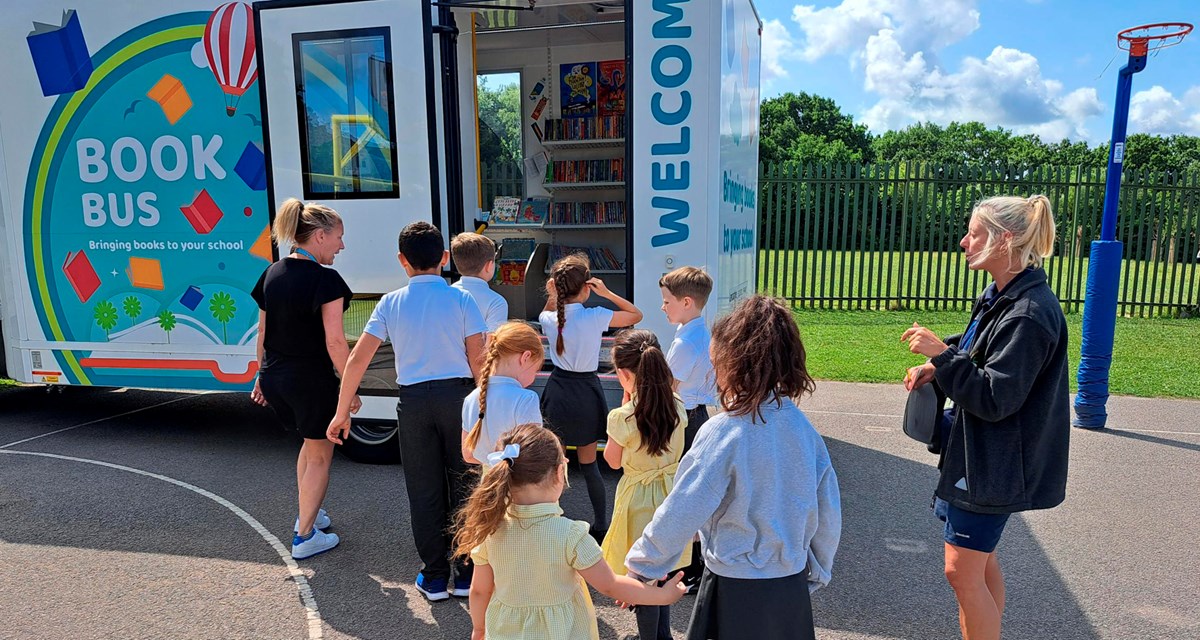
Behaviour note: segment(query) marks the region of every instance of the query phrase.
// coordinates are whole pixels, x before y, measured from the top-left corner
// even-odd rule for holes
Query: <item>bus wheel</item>
[[[397,464],[401,462],[401,456],[398,441],[397,425],[395,421],[362,419],[352,421],[349,434],[339,448],[344,455],[355,462],[370,464]]]

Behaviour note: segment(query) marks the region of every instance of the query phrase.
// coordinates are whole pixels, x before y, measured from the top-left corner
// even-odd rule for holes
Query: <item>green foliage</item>
[[[490,86],[488,76],[479,76],[477,86],[477,95],[479,114],[479,129],[480,163],[484,165],[490,165],[498,163],[521,163],[523,158],[521,99],[519,83],[509,83],[494,88]]]
[[[163,329],[167,336],[168,344],[170,341],[170,333],[175,327],[177,323],[176,316],[170,310],[164,310],[157,315],[157,319],[159,326]]]
[[[137,297],[132,295],[125,298],[122,303],[122,307],[125,314],[135,322],[142,312],[142,304]]]
[[[108,301],[102,301],[95,306],[93,316],[98,326],[106,332],[106,337],[116,327],[118,320],[118,313],[115,305]]]
[[[232,320],[236,313],[236,305],[231,295],[225,292],[216,292],[210,299],[209,309],[214,319],[222,324],[224,334],[223,339],[225,343],[228,343],[227,330],[227,323]]]
[[[762,101],[760,131],[760,161],[771,163],[800,162],[871,162],[875,157],[870,143],[872,138],[865,125],[856,124],[851,116],[842,113],[840,107],[831,99],[804,93],[788,93]]]

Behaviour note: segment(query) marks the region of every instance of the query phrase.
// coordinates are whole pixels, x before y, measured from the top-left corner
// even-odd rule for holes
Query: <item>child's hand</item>
[[[605,283],[599,278],[594,277],[589,279],[587,283],[594,293],[602,297],[607,298],[612,297],[612,292],[607,287]]]
[[[485,631],[482,629],[472,629],[471,636],[471,640],[484,640],[485,636]]]
[[[668,591],[670,600],[668,604],[673,604],[683,597],[687,592],[687,586],[682,583],[684,575],[683,571],[678,571],[675,575],[662,586],[661,589]]]

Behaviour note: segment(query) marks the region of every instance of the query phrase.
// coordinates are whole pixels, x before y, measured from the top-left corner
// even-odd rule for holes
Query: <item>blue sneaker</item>
[[[294,535],[291,555],[294,559],[299,560],[311,557],[332,549],[338,545],[340,541],[336,534],[325,533],[315,528],[310,537],[306,539],[297,534]]]
[[[317,529],[324,530],[331,526],[331,521],[326,511],[323,508],[319,510],[318,515],[313,526]],[[300,522],[298,517],[294,525],[294,534],[299,534],[299,527]]]
[[[444,579],[429,579],[425,577],[423,573],[419,573],[415,583],[417,589],[431,602],[447,600],[450,596],[447,590],[448,584],[448,580]]]
[[[456,575],[454,579],[453,589],[451,591],[451,595],[462,598],[470,596],[471,579]]]

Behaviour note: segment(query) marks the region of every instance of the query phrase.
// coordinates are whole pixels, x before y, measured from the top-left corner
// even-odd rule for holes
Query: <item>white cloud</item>
[[[1131,97],[1129,117],[1129,132],[1134,133],[1144,133],[1166,135],[1182,133],[1192,135],[1200,135],[1200,85],[1194,86],[1178,98],[1162,86],[1154,85],[1150,89],[1137,92]]]
[[[980,26],[979,0],[843,0],[839,5],[820,9],[807,5],[796,5],[791,15],[802,36],[795,44],[798,57],[813,62],[830,55],[846,57],[852,69],[861,68],[864,88],[880,98],[861,115],[864,122],[875,131],[901,127],[919,121],[947,122],[977,120],[991,126],[1003,126],[1021,133],[1034,133],[1048,140],[1089,137],[1083,121],[1104,111],[1093,87],[1065,92],[1062,82],[1043,76],[1037,58],[1028,52],[997,45],[986,58],[963,57],[955,72],[939,61],[943,49],[972,35]]]
[[[786,26],[777,19],[764,22],[762,36],[762,80],[767,81],[788,76],[788,71],[784,62],[798,58],[794,41]]]

